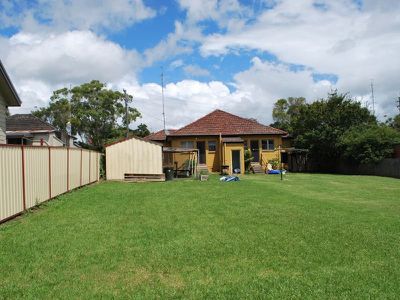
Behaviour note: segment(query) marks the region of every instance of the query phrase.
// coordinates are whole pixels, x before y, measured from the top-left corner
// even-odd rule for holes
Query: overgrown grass
[[[290,174],[281,183],[278,176],[244,176],[240,182],[222,183],[214,176],[207,182],[191,181],[133,184],[108,182],[85,188],[63,196],[28,215],[0,226],[0,298],[87,298],[296,298],[300,299],[343,298],[399,298],[400,292],[400,180],[387,178],[354,176]]]

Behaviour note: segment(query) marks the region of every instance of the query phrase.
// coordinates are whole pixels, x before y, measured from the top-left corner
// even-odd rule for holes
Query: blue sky
[[[400,67],[399,56],[400,47],[398,14],[400,10],[399,1],[341,0],[278,0],[176,0],[172,1],[140,0],[41,0],[33,1],[5,0],[0,3],[0,55],[23,100],[23,112],[46,105],[53,90],[65,86],[79,84],[92,79],[98,79],[108,83],[111,88],[128,90],[135,98],[135,104],[143,114],[142,122],[147,123],[154,131],[161,127],[161,100],[160,73],[164,71],[167,120],[168,127],[178,127],[216,108],[224,109],[243,116],[256,118],[261,122],[270,123],[273,104],[277,99],[292,96],[302,96],[311,101],[325,96],[332,88],[349,93],[358,101],[370,107],[370,81],[374,80],[377,102],[377,114],[381,117],[395,113],[393,102],[399,91],[397,76]]]

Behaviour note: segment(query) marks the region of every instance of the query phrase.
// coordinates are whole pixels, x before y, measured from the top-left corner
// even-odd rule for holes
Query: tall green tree
[[[328,99],[322,99],[300,107],[298,117],[294,118],[290,125],[293,129],[294,143],[296,147],[301,148],[309,149],[310,158],[314,165],[321,170],[332,170],[342,156],[342,150],[339,145],[339,140],[344,133],[353,126],[367,126],[377,124],[376,119],[367,108],[362,107],[359,102],[354,101],[345,94],[340,94],[335,91],[328,95]]]
[[[286,131],[290,133],[292,129],[291,125],[295,118],[299,117],[300,108],[306,105],[306,99],[302,97],[290,97],[286,99],[279,99],[275,102],[273,110],[272,115],[274,122],[271,126],[279,128]]]
[[[108,89],[105,84],[95,80],[72,88],[65,88],[55,91],[48,106],[33,112],[33,114],[45,120],[60,130],[66,130],[68,122],[72,128],[72,134],[79,136],[82,144],[94,149],[102,151],[107,142],[123,136],[125,132],[124,129],[126,123],[124,100],[126,96],[121,92]],[[133,107],[128,107],[128,123],[136,120],[140,115],[139,111]],[[130,102],[133,97],[128,95]]]

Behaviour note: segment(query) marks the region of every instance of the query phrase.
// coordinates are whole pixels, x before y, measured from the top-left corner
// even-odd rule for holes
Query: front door
[[[199,151],[199,164],[206,164],[206,159],[205,142],[203,141],[198,141],[196,144]]]
[[[241,173],[241,155],[241,151],[239,150],[232,150],[232,167],[233,173]]]
[[[254,156],[253,162],[259,162],[260,155],[259,154],[259,141],[257,140],[251,140],[250,143],[250,147],[252,154],[253,158]]]

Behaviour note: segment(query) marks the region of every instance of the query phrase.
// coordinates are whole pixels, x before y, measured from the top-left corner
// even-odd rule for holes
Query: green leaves
[[[343,157],[342,149],[339,141],[342,135],[350,128],[354,126],[367,126],[376,124],[376,119],[366,108],[362,107],[360,103],[352,100],[345,94],[338,94],[336,91],[329,94],[327,99],[322,99],[309,104],[303,105],[299,108],[297,116],[291,120],[291,125],[295,146],[299,148],[305,148],[310,150],[310,157],[312,162],[321,169],[332,170],[335,166],[338,160]]]
[[[343,155],[345,158],[353,160],[358,163],[376,163],[389,156],[393,151],[393,146],[398,143],[400,143],[400,133],[393,129],[385,125],[381,125],[373,124],[375,125],[363,126],[354,126],[347,131],[340,137],[338,145],[343,151]]]
[[[105,84],[93,79],[91,82],[70,88],[64,88],[53,92],[50,103],[48,107],[37,110],[33,114],[50,123],[61,131],[65,131],[68,121],[72,126],[72,134],[79,136],[82,143],[94,149],[102,151],[106,142],[123,136],[125,125],[125,94],[107,88]],[[141,116],[139,112],[136,108],[130,106],[128,109],[128,123],[134,121]],[[127,95],[130,103],[134,99],[131,95]]]

